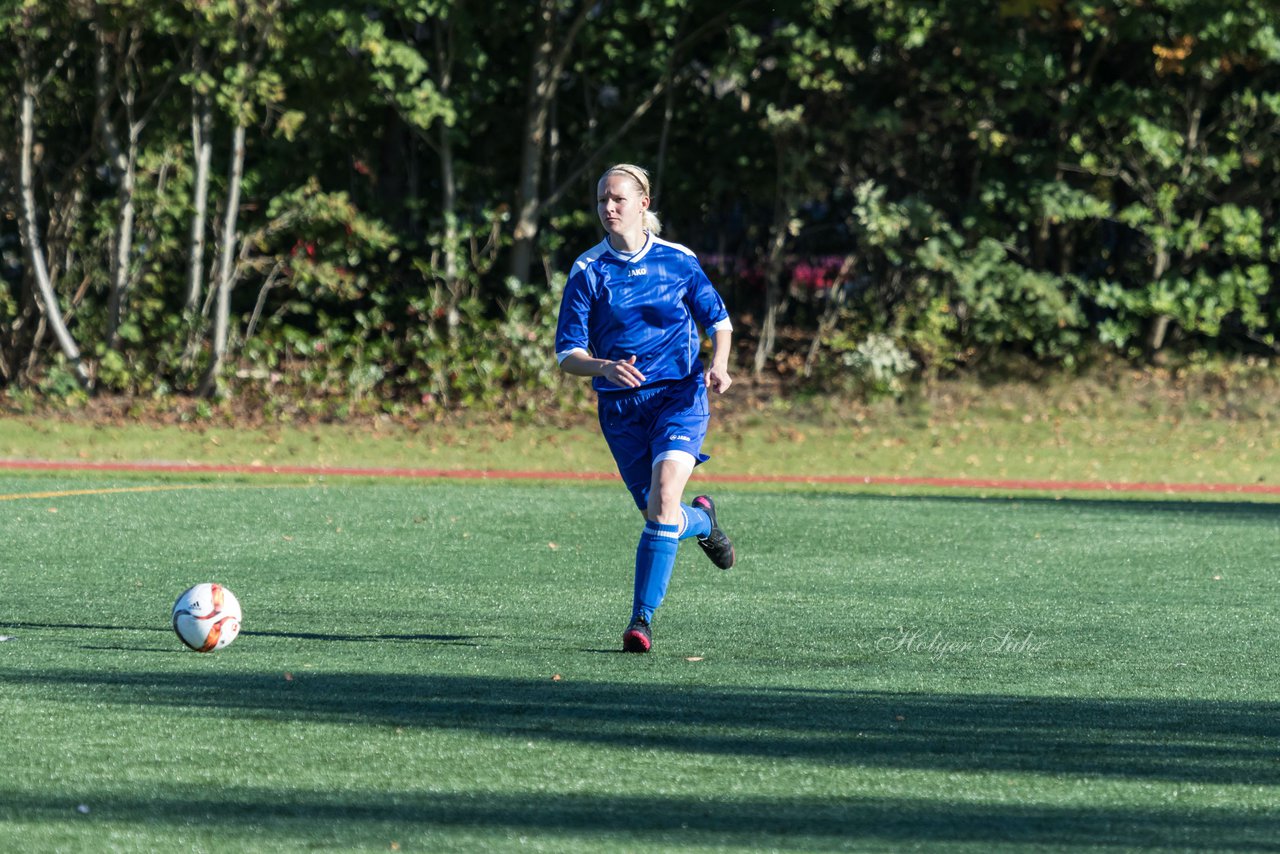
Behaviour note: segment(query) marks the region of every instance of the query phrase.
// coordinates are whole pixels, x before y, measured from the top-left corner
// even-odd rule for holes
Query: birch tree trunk
[[[1163,345],[1173,318],[1166,314],[1159,314],[1150,318],[1147,328],[1144,341],[1147,357],[1150,358],[1160,351]],[[1152,274],[1152,281],[1158,281],[1168,271],[1172,261],[1171,253],[1162,240],[1157,249]]]
[[[108,303],[107,347],[117,349],[119,345],[119,331],[123,316],[125,301],[130,282],[130,261],[132,254],[135,220],[135,195],[138,134],[136,128],[131,126],[120,189],[118,194],[120,208],[117,221],[116,248],[112,261],[111,282]]]
[[[19,183],[22,202],[22,234],[45,318],[64,356],[72,366],[75,375],[83,388],[90,389],[92,382],[81,360],[81,351],[65,325],[48,271],[39,233],[38,216],[34,188],[34,116],[36,89],[34,81],[28,76],[24,79],[21,100],[21,154]]]
[[[205,241],[207,226],[207,206],[212,148],[211,134],[212,112],[209,95],[197,89],[201,85],[198,78],[192,93],[192,137],[195,166],[193,190],[193,211],[190,224],[187,281],[183,310],[191,317],[198,311],[203,289]],[[206,62],[203,49],[198,45],[194,46],[193,69],[197,78],[205,74]]]
[[[216,297],[211,358],[197,393],[202,396],[210,397],[217,393],[219,377],[226,357],[229,330],[230,294],[234,275],[237,220],[245,154],[246,127],[238,121],[233,131],[232,152],[227,202],[220,246],[221,250],[216,279]]]
[[[451,334],[461,320],[455,305],[462,297],[459,276],[459,261],[460,247],[456,207],[457,184],[451,130],[444,122],[440,122],[438,135],[442,212],[445,227],[444,238],[444,280],[451,297],[447,318],[448,328]],[[442,23],[433,29],[438,72],[437,87],[442,98],[449,99],[451,95],[452,67],[453,58],[452,41],[444,32]]]

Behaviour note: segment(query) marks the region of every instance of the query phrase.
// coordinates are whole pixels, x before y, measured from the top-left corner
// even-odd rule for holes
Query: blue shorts
[[[699,464],[709,459],[701,450],[710,417],[707,393],[703,373],[699,372],[685,379],[634,390],[599,395],[598,407],[601,429],[624,482],[641,511],[647,508],[654,461],[666,451],[685,451]]]

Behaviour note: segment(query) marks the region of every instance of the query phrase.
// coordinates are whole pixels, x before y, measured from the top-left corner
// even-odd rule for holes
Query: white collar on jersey
[[[607,235],[603,242],[607,251],[628,264],[636,262],[643,258],[654,244],[653,236],[649,231],[645,231],[645,243],[640,249],[633,253],[624,252],[613,248]]]

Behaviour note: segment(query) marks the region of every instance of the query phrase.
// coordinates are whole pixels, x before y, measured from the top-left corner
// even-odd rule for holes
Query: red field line
[[[492,480],[616,481],[614,472],[587,472],[323,466],[129,462],[46,461],[40,460],[0,460],[0,470],[149,472],[180,474],[211,473],[253,475],[344,476],[378,478]],[[1079,491],[1137,493],[1187,494],[1207,493],[1280,495],[1280,485],[1257,484],[1034,480],[856,475],[762,475],[709,473],[698,475],[696,481],[709,483],[913,486],[1010,491],[1074,492]]]

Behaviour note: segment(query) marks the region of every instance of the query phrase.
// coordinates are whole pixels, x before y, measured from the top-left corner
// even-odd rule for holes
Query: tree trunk
[[[456,175],[454,169],[452,146],[448,127],[442,127],[440,133],[440,152],[443,214],[445,226],[444,239],[444,281],[450,296],[446,317],[448,334],[452,336],[460,323],[461,318],[457,307],[463,296],[464,287],[460,273],[459,257],[460,247],[456,209]]]
[[[1172,319],[1169,315],[1161,314],[1151,318],[1147,330],[1145,342],[1148,358],[1153,357],[1163,348]]]
[[[596,164],[602,154],[613,148],[649,111],[666,92],[669,111],[673,102],[671,96],[681,75],[677,67],[677,58],[709,33],[714,33],[724,18],[724,12],[708,21],[672,46],[665,71],[651,89],[644,99],[637,104],[627,118],[613,126],[610,135],[596,146],[589,154],[577,158],[578,165],[543,195],[540,201],[540,210],[555,204],[569,189],[576,187],[586,171]],[[663,185],[663,176],[665,171],[667,127],[664,123],[663,140],[658,156],[657,177],[652,183],[655,201]],[[683,29],[683,18],[679,28]]]
[[[540,198],[540,171],[547,140],[547,130],[551,108],[568,55],[594,4],[588,1],[582,4],[560,44],[556,44],[556,20],[559,4],[554,0],[541,0],[538,6],[538,37],[533,51],[526,102],[526,119],[520,159],[520,177],[518,182],[510,275],[520,281],[528,279],[542,209],[546,203]]]
[[[449,332],[453,332],[460,319],[455,306],[461,297],[459,265],[460,246],[456,205],[457,186],[451,130],[444,122],[440,122],[438,141],[439,150],[442,212],[445,227],[443,248],[444,256],[444,280],[451,297],[451,302],[447,315]],[[451,95],[451,76],[452,54],[441,26],[436,26],[435,31],[435,45],[438,70],[437,85],[441,97],[448,99]]]
[[[204,293],[205,271],[205,252],[208,214],[207,209],[211,170],[212,144],[212,115],[211,100],[208,94],[192,89],[192,137],[195,166],[193,178],[193,210],[190,223],[184,310],[187,326],[187,338],[181,360],[183,371],[190,371],[194,363],[202,335],[201,308]],[[197,74],[203,73],[205,62],[203,50],[197,46],[193,67]]]
[[[851,253],[844,258],[841,267],[827,293],[824,308],[810,345],[801,374],[806,378],[810,377],[823,343],[834,330],[840,318],[840,312],[847,298],[848,292],[848,281],[852,275],[857,256]]]
[[[120,208],[118,214],[114,253],[111,265],[111,285],[108,297],[108,308],[107,347],[116,350],[119,345],[119,328],[122,323],[125,299],[130,282],[129,274],[134,232],[135,214],[135,194],[137,147],[137,130],[131,127],[124,169],[118,194]]]
[[[1146,353],[1148,358],[1154,357],[1163,347],[1172,319],[1168,314],[1160,314],[1152,317],[1149,322],[1145,338]],[[1158,281],[1167,271],[1171,262],[1170,253],[1166,247],[1161,246],[1157,249],[1152,281]]]
[[[221,252],[216,281],[217,295],[215,308],[211,358],[197,393],[201,396],[212,397],[217,393],[220,374],[227,352],[230,308],[230,293],[234,274],[236,235],[236,229],[243,172],[246,130],[242,124],[237,123],[233,132],[231,167],[221,242]]]
[[[129,270],[134,234],[137,149],[141,126],[134,118],[135,90],[130,82],[121,95],[126,111],[125,118],[128,136],[126,146],[122,148],[111,113],[113,102],[108,45],[105,26],[100,19],[97,27],[98,45],[95,79],[98,103],[98,123],[107,154],[109,171],[117,186],[117,212],[109,270],[109,284],[107,308],[106,344],[109,349],[118,349],[125,296],[129,285]],[[139,36],[135,30],[118,36],[129,39],[123,63],[130,63]],[[130,75],[126,72],[120,76],[127,80]]]
[[[775,209],[774,220],[771,230],[771,239],[765,267],[766,285],[764,313],[761,330],[754,358],[753,373],[756,378],[760,376],[768,359],[773,353],[776,341],[778,309],[781,301],[783,264],[790,221],[794,213],[788,201],[784,173],[785,143],[780,139],[775,139],[777,166]]]
[[[53,332],[63,355],[72,366],[74,373],[83,388],[91,389],[91,380],[81,360],[80,350],[65,325],[48,271],[40,238],[34,190],[34,111],[36,88],[34,81],[28,78],[23,81],[21,101],[21,132],[20,193],[22,201],[22,234],[45,318]]]
[[[655,210],[657,210],[658,196],[664,188],[666,164],[670,132],[673,122],[675,103],[675,86],[670,86],[667,90],[653,181],[652,186]]]
[[[782,258],[785,247],[787,222],[785,218],[780,222],[775,221],[768,255],[766,261],[766,280],[764,312],[760,336],[757,343],[753,366],[753,375],[759,378],[769,357],[773,354],[776,342],[778,308],[781,301]]]
[[[212,111],[208,94],[193,90],[192,99],[192,136],[195,165],[193,192],[193,211],[190,225],[187,282],[184,304],[184,311],[190,316],[194,316],[199,307],[203,289],[205,240],[207,225],[207,205],[212,147],[211,133]],[[206,66],[203,49],[197,45],[194,50],[193,71],[198,76],[203,74]]]
[[[1204,111],[1205,91],[1203,86],[1196,90],[1187,106],[1188,122],[1180,176],[1183,183],[1187,182],[1197,161],[1196,150],[1200,144],[1201,124]],[[1159,314],[1150,318],[1144,341],[1147,359],[1153,359],[1162,350],[1174,320],[1169,314]],[[1152,280],[1158,282],[1174,263],[1167,246],[1162,244],[1157,249]],[[1193,253],[1192,246],[1187,246],[1183,254],[1183,261],[1189,260]],[[1203,215],[1203,210],[1194,217],[1197,228]]]

